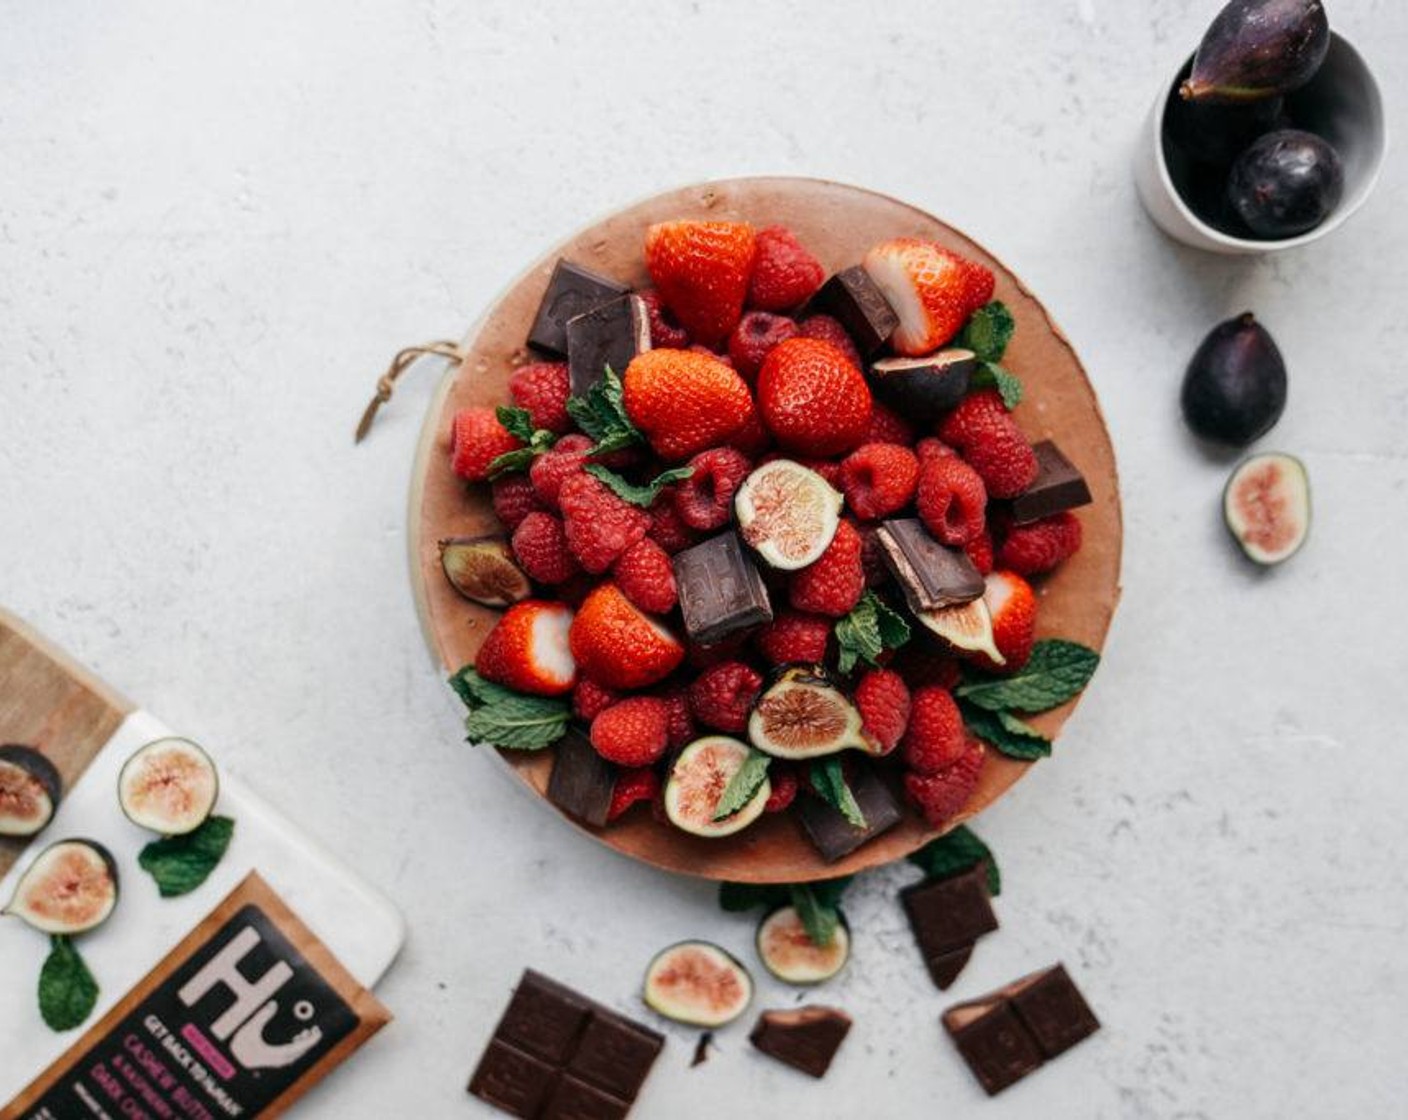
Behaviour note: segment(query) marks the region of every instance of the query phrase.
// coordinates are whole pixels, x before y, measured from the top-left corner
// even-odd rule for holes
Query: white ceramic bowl
[[[1370,69],[1356,49],[1340,35],[1332,32],[1329,50],[1320,70],[1308,85],[1287,98],[1297,126],[1324,136],[1340,153],[1344,170],[1344,195],[1335,210],[1315,229],[1294,237],[1277,240],[1247,239],[1222,231],[1196,214],[1174,184],[1182,182],[1185,160],[1164,141],[1162,122],[1168,101],[1191,66],[1191,55],[1172,80],[1162,82],[1139,141],[1134,168],[1137,191],[1151,218],[1169,237],[1196,248],[1229,255],[1266,253],[1302,246],[1324,237],[1348,219],[1367,199],[1379,177],[1388,140],[1381,93]]]

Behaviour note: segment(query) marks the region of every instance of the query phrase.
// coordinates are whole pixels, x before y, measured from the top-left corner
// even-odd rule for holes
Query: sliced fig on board
[[[1308,477],[1303,464],[1295,457],[1281,453],[1269,452],[1249,457],[1235,468],[1224,491],[1223,504],[1225,522],[1235,541],[1250,560],[1262,566],[1282,563],[1300,549],[1308,533],[1311,514]]]
[[[811,985],[829,980],[843,968],[850,955],[849,931],[843,918],[838,924],[830,944],[822,946],[812,941],[796,909],[790,905],[772,911],[760,923],[756,936],[756,945],[759,956],[767,970],[784,983],[799,985]]]
[[[438,541],[442,568],[447,580],[457,593],[469,600],[492,608],[504,608],[527,598],[532,590],[528,578],[516,563],[510,545],[503,536],[454,537]]]
[[[671,946],[658,953],[647,968],[643,994],[644,1002],[662,1016],[684,1024],[711,1028],[720,1027],[738,1018],[752,1001],[753,981],[745,967],[720,947],[705,941],[684,941]]]
[[[819,473],[790,460],[776,459],[760,466],[747,476],[736,493],[734,503],[740,534],[745,542],[774,569],[797,570],[814,562],[825,551],[836,531],[843,498]]]
[[[979,598],[966,603],[934,610],[916,612],[916,618],[928,629],[940,637],[957,651],[985,653],[998,665],[1005,664],[1005,658],[997,649],[994,638],[991,613],[984,599]]]
[[[752,753],[746,744],[729,736],[715,735],[695,740],[682,750],[671,767],[665,786],[663,797],[666,814],[671,823],[682,830],[701,837],[714,838],[734,834],[754,823],[763,812],[771,792],[770,782],[764,777],[749,800],[735,812],[716,821],[715,813],[726,789]]]
[[[34,928],[50,934],[76,934],[95,928],[108,918],[116,904],[118,895],[118,875],[115,860],[103,845],[88,839],[74,838],[56,842],[42,850],[20,877],[13,896],[4,912],[18,917]]]
[[[139,748],[124,764],[118,779],[118,798],[123,811],[134,824],[166,836],[184,835],[197,829],[211,814],[220,791],[215,763],[201,747],[187,739],[171,737],[152,741]]]
[[[32,747],[16,744],[0,745],[0,836],[30,838],[50,824],[62,796],[62,779],[57,769],[49,759]]]
[[[779,669],[770,685],[760,693],[748,721],[748,738],[758,749],[776,757],[791,760],[813,759],[849,748],[866,749],[867,744],[862,732],[862,721],[859,711],[819,665],[788,665]]]

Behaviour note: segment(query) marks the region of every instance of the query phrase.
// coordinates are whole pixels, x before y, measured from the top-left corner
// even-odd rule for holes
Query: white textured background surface
[[[462,743],[454,704],[420,643],[405,572],[404,505],[412,447],[434,374],[422,369],[355,452],[349,434],[382,363],[401,343],[457,334],[522,264],[586,219],[654,190],[701,178],[768,171],[842,178],[893,193],[946,217],[1013,263],[1075,340],[1102,397],[1121,458],[1127,526],[1124,600],[1103,671],[1056,754],[979,823],[1005,868],[1001,922],[947,998],[929,987],[893,896],[906,870],[867,876],[849,901],[858,947],[850,972],[823,995],[853,1011],[858,1025],[827,1081],[816,1085],[752,1054],[741,1023],[704,1068],[687,1069],[693,1037],[677,1029],[642,1101],[641,1116],[1325,1117],[1403,1115],[1408,999],[1404,717],[1408,387],[1403,375],[1408,248],[1401,147],[1366,210],[1325,244],[1264,260],[1213,259],[1171,246],[1143,218],[1128,176],[1129,151],[1155,86],[1195,44],[1216,3],[1089,1],[863,5],[387,3],[0,3],[0,597],[184,733],[203,739],[387,889],[408,914],[412,941],[381,992],[398,1022],[302,1105],[302,1116],[483,1116],[462,1086],[518,971],[529,963],[630,1010],[645,960],[670,940],[704,933],[748,955],[752,922],[717,914],[709,887],[646,871],[576,839]],[[1179,426],[1175,390],[1188,354],[1211,323],[1250,306],[1269,324],[1290,361],[1291,405],[1268,443],[1303,455],[1315,484],[1316,522],[1308,548],[1286,569],[1260,578],[1234,561],[1215,512],[1226,465],[1203,458]],[[1059,958],[1069,963],[1107,1029],[995,1102],[984,1101],[936,1026],[941,1007]],[[1394,0],[1337,0],[1330,16],[1379,69],[1392,121],[1406,120],[1408,9]],[[763,983],[763,1006],[793,998]]]

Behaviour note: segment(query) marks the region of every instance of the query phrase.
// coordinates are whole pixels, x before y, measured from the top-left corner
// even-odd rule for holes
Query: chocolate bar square
[[[583,731],[570,726],[554,747],[554,759],[547,789],[548,800],[570,815],[593,827],[602,827],[606,822],[616,779],[616,768],[596,751]]]
[[[832,276],[813,297],[810,309],[830,315],[838,320],[851,336],[863,358],[868,357],[885,344],[899,324],[899,318],[886,298],[862,266],[852,266]]]
[[[1054,1058],[1099,1029],[1099,1022],[1062,965],[1056,965],[1010,996],[1014,1009],[1034,1038],[1046,1059]]]
[[[1043,1063],[1043,1057],[1035,1042],[1010,1006],[1004,1001],[1000,1001],[964,1026],[950,1032],[959,1051],[988,1095],[995,1095],[1037,1069]]]
[[[983,595],[986,582],[964,550],[945,546],[933,537],[918,518],[889,519],[881,523],[876,536],[883,560],[901,588],[912,611],[920,613],[972,601]]]
[[[773,614],[761,574],[736,533],[726,532],[680,552],[672,559],[681,610],[687,634],[693,642],[708,645],[739,630],[771,621]]]
[[[990,901],[986,886],[986,865],[981,863],[955,876],[925,882],[906,888],[900,895],[914,935],[926,962],[972,945],[979,936],[998,929],[998,922]]]
[[[824,1076],[851,1027],[851,1018],[839,1009],[822,1006],[808,1006],[784,1011],[763,1011],[750,1036],[750,1041],[760,1051],[815,1078]]]
[[[529,969],[524,975],[500,1021],[496,1034],[497,1038],[549,1062],[560,1065],[571,1055],[590,1014],[589,1003],[565,987]]]
[[[469,1092],[494,1105],[510,1115],[523,1118],[539,1117],[543,1105],[558,1076],[554,1067],[495,1038],[486,1050],[469,1084]]]
[[[556,1090],[541,1114],[542,1120],[623,1120],[629,1113],[631,1104],[568,1074],[557,1083]]]
[[[1092,499],[1087,483],[1079,471],[1051,440],[1043,440],[1032,446],[1038,462],[1038,475],[1026,491],[1011,500],[1011,512],[1014,524],[1024,524],[1089,504]]]
[[[807,796],[798,801],[798,810],[803,829],[826,861],[835,862],[896,824],[902,816],[900,806],[893,793],[872,770],[864,769],[852,783],[852,793],[867,825],[863,828],[854,827],[835,807],[817,797]]]
[[[582,396],[602,378],[608,366],[619,378],[636,355],[650,349],[650,327],[647,307],[639,296],[627,295],[600,305],[570,319],[566,327],[570,387],[573,395]]]
[[[599,1012],[590,1019],[567,1070],[586,1079],[617,1096],[630,1099],[637,1095],[663,1045],[663,1041],[659,1035],[639,1027],[621,1017]]]
[[[553,357],[566,357],[568,350],[567,325],[569,320],[599,305],[627,294],[629,287],[563,259],[559,259],[555,266],[529,332],[528,345]]]

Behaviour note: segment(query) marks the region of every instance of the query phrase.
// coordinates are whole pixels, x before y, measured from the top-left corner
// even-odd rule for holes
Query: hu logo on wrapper
[[[390,1018],[380,1004],[353,979],[256,874],[252,874],[98,1024],[0,1114],[0,1120],[64,1120],[68,1117],[198,1120],[276,1115]]]

